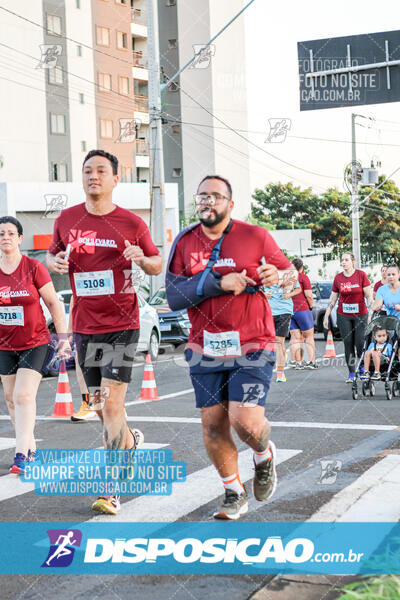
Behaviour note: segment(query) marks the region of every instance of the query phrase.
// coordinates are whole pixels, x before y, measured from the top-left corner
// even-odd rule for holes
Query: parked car
[[[324,315],[329,303],[329,300],[332,290],[333,281],[320,281],[311,283],[314,302],[312,311],[314,320],[314,330],[324,334],[325,340],[327,337],[328,330],[324,329],[323,324]],[[340,334],[337,324],[337,302],[329,318],[329,329],[331,330],[334,337],[339,338]]]
[[[172,311],[169,306],[166,297],[165,287],[161,287],[149,300],[149,304],[157,310],[160,324],[161,336],[161,341],[176,346],[187,342],[190,332],[191,324],[186,310]]]
[[[138,297],[140,324],[140,335],[137,350],[139,352],[149,352],[153,361],[158,357],[161,335],[157,311],[145,301],[139,293]],[[47,311],[49,319],[46,316],[46,322],[52,335],[53,340],[51,345],[53,350],[50,354],[47,364],[44,370],[45,374],[51,376],[58,375],[59,369],[59,362],[56,358],[55,350],[56,346],[56,336],[50,313],[43,303],[45,316]],[[72,294],[72,290],[63,290],[56,293],[65,309],[67,325],[69,316],[69,304]],[[75,364],[74,352],[67,364],[67,368],[74,368]]]

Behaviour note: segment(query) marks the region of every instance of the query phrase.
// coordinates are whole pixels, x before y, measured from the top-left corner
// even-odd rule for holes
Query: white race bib
[[[2,306],[0,309],[0,325],[24,326],[24,308],[21,306],[16,306],[6,307]]]
[[[354,314],[359,312],[359,304],[357,303],[350,304],[344,303],[342,305],[343,312],[347,314]]]
[[[216,333],[211,333],[204,330],[203,335],[203,349],[206,356],[218,357],[233,356],[241,356],[240,336],[238,331],[232,331]]]
[[[114,294],[114,279],[112,270],[108,270],[104,271],[100,271],[80,273],[74,273],[74,278],[77,296],[94,296]]]

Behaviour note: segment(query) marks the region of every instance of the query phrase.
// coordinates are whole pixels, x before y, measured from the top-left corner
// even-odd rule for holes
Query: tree
[[[360,200],[360,235],[362,251],[367,254],[381,253],[384,261],[391,257],[400,255],[400,190],[392,180],[388,180],[379,189],[374,191],[370,198],[364,202],[365,197],[374,189],[370,187],[362,187],[359,194]],[[379,183],[383,182],[386,176],[382,175],[379,178]]]

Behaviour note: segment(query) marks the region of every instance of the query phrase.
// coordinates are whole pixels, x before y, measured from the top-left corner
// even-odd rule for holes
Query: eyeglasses
[[[229,200],[229,198],[220,194],[214,193],[212,194],[196,194],[194,195],[194,199],[196,206],[199,206],[206,203],[210,206],[214,206],[217,202],[219,203],[223,201],[225,199]]]

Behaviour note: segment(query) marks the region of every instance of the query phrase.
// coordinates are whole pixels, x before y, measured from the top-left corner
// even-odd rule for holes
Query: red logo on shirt
[[[207,264],[210,257],[211,252],[205,252],[201,251],[199,252],[192,252],[190,255],[190,266],[192,274],[194,275],[199,272],[204,270],[204,269]]]
[[[10,294],[11,288],[8,286],[1,286],[0,289],[0,304],[11,304],[11,299]]]
[[[95,248],[94,244],[87,245],[86,240],[93,240],[97,237],[97,232],[88,230],[86,231],[71,229],[69,233],[68,241],[71,245],[71,248],[75,250],[77,253],[94,254],[95,252]]]

